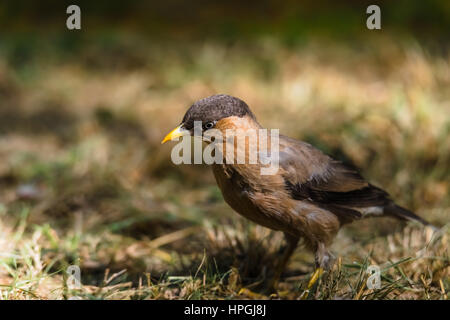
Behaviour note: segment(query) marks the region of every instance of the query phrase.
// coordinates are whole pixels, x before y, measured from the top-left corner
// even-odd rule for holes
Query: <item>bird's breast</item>
[[[229,206],[241,215],[254,222],[274,230],[286,230],[292,222],[286,207],[287,202],[283,201],[283,197],[286,193],[284,189],[278,190],[275,183],[271,189],[267,186],[267,181],[261,181],[261,178],[253,176],[251,172],[252,169],[227,165],[214,164],[212,167],[215,178],[225,200]],[[267,179],[267,177],[263,177],[262,179]]]

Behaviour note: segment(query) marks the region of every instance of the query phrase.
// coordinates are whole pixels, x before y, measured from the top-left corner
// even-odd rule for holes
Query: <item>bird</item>
[[[366,181],[355,167],[335,159],[308,143],[279,134],[278,143],[278,169],[276,174],[261,175],[262,163],[230,163],[226,161],[210,164],[216,181],[226,203],[240,215],[258,224],[273,230],[284,232],[286,247],[275,268],[274,275],[268,286],[269,290],[274,290],[291,256],[302,238],[308,249],[314,253],[315,270],[307,287],[311,287],[324,271],[330,271],[336,259],[329,248],[341,227],[356,220],[374,216],[387,216],[406,221],[416,221],[427,226],[431,224],[411,211],[395,203],[386,191]],[[227,130],[236,130],[258,132],[262,127],[247,104],[239,98],[224,94],[217,94],[199,100],[190,106],[178,126],[164,137],[161,143],[177,139],[183,136],[200,137],[213,129],[218,130],[225,136]],[[235,150],[239,147],[234,144],[226,144]],[[202,125],[195,131],[196,121]],[[249,139],[245,146],[252,143]]]

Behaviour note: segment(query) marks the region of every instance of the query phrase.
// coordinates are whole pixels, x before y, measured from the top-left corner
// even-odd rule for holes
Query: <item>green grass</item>
[[[449,272],[450,77],[449,54],[432,54],[417,43],[385,38],[369,40],[356,46],[319,41],[287,46],[271,38],[228,46],[219,42],[197,44],[149,43],[139,39],[125,41],[119,37],[104,47],[100,41],[78,48],[76,57],[49,41],[42,44],[48,55],[41,55],[34,49],[7,43],[0,50],[0,276],[0,299],[65,299],[75,296],[87,299],[251,299],[255,298],[308,299],[447,299],[450,285]],[[161,138],[180,121],[187,107],[195,100],[215,93],[227,93],[245,99],[264,126],[280,129],[283,134],[308,141],[330,154],[354,163],[370,181],[388,190],[397,201],[443,229],[437,234],[418,225],[406,225],[387,219],[372,219],[358,222],[342,229],[332,249],[339,259],[333,270],[308,291],[307,285],[313,270],[313,257],[301,247],[297,249],[280,283],[277,296],[263,296],[261,288],[270,276],[284,244],[281,235],[255,225],[238,216],[224,202],[207,166],[175,166],[170,161],[170,145],[160,146]],[[366,288],[367,266],[377,264],[382,270],[381,289],[373,290]],[[66,268],[77,264],[81,270],[81,289],[68,288]],[[18,49],[26,59],[18,64]],[[118,50],[125,44],[134,50]]]

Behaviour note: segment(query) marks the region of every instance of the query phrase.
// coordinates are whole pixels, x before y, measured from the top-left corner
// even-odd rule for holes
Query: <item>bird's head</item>
[[[201,122],[201,133],[214,128],[218,128],[228,120],[233,119],[245,118],[253,120],[256,123],[255,117],[245,102],[238,98],[223,94],[218,94],[197,101],[187,110],[180,125],[173,130],[168,134],[166,136],[161,143],[172,140],[185,135],[195,136],[193,134],[198,134],[198,130],[194,130],[194,122]]]

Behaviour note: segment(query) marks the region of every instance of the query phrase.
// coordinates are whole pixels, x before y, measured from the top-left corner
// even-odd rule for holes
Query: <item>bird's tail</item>
[[[392,216],[401,220],[408,221],[417,221],[436,230],[437,228],[424,219],[412,212],[404,208],[393,203],[384,208],[384,214]]]

